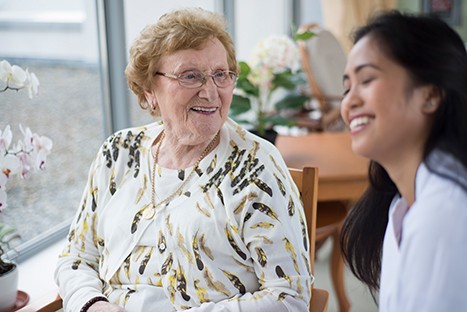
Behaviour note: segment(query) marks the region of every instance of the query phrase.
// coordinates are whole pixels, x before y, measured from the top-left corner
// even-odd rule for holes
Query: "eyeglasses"
[[[231,71],[226,71],[222,70],[216,71],[211,74],[205,74],[199,71],[190,70],[177,75],[167,74],[169,73],[156,72],[156,75],[160,75],[168,78],[177,80],[180,86],[188,88],[198,88],[203,86],[207,81],[208,77],[212,78],[215,85],[220,88],[224,88],[230,86],[235,83],[237,78],[237,74]]]

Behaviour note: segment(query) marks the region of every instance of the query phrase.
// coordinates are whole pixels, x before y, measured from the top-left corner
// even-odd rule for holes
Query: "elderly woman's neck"
[[[162,142],[158,142],[153,150],[156,155],[157,149],[157,144],[161,144],[157,158],[157,162],[159,166],[170,169],[185,169],[194,165],[208,154],[218,145],[219,141],[218,135],[206,139],[198,144],[191,145],[183,144],[176,138],[166,134],[164,138],[162,138]]]

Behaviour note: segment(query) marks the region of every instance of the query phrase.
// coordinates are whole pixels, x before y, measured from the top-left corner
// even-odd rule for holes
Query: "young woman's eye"
[[[344,98],[350,91],[350,84],[346,83],[344,83],[343,88],[344,89],[343,94]]]
[[[367,85],[369,83],[373,80],[372,76],[371,78],[367,78],[362,80],[361,82],[363,85]]]

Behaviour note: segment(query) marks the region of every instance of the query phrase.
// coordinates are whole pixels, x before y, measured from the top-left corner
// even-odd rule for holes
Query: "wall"
[[[461,4],[461,25],[457,27],[453,27],[467,44],[467,1],[463,0],[460,0]],[[401,11],[410,12],[420,12],[422,8],[422,0],[398,0],[398,7]]]

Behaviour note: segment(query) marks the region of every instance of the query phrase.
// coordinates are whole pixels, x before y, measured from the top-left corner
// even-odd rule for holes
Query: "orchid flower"
[[[23,138],[12,145],[13,135],[10,125],[7,125],[4,130],[0,130],[0,213],[7,205],[7,200],[6,185],[11,176],[17,175],[25,179],[31,171],[44,170],[47,156],[50,154],[53,144],[51,139],[45,136],[41,136],[31,131],[29,127],[23,127],[20,123],[19,128]],[[30,73],[28,69],[24,70],[20,67],[15,65],[11,65],[8,61],[4,60],[0,62],[0,92],[4,92],[9,89],[18,91],[23,89],[27,90],[30,98],[38,94],[39,81],[34,73]]]
[[[38,94],[39,81],[34,73],[30,73],[27,68],[26,71],[20,67],[16,65],[11,65],[8,61],[4,60],[0,62],[0,81],[2,82],[3,88],[1,91],[6,91],[7,89],[18,90],[24,89],[24,88],[28,90],[29,98],[32,98],[33,96]]]
[[[4,191],[4,187],[0,186],[0,212],[2,212],[5,207],[6,209],[7,203],[7,194],[5,190]],[[1,176],[0,179],[1,181]]]
[[[12,137],[12,133],[9,125],[8,124],[3,132],[0,129],[0,154],[5,154],[5,153],[8,149],[11,143]]]

